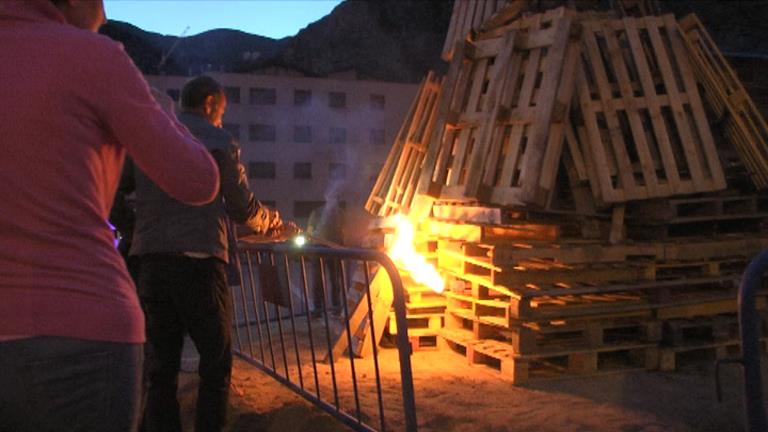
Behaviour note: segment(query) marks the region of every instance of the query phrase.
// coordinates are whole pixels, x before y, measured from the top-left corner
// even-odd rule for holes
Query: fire
[[[407,218],[401,215],[395,215],[396,230],[394,240],[388,252],[393,261],[399,268],[407,271],[413,280],[428,287],[437,293],[441,293],[444,289],[444,281],[434,266],[428,262],[423,256],[416,252],[414,245],[414,227]]]

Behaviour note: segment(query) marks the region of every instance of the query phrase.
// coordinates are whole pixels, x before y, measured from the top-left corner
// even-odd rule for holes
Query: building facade
[[[350,79],[346,77],[312,78],[290,71],[268,75],[219,73],[209,74],[224,85],[228,98],[228,108],[224,118],[224,127],[240,140],[242,160],[248,172],[252,189],[259,200],[278,209],[284,217],[305,225],[310,212],[324,203],[332,193],[338,194],[338,200],[348,206],[363,206],[417,90],[417,85]],[[180,89],[189,78],[181,76],[146,76],[151,85],[177,99]]]

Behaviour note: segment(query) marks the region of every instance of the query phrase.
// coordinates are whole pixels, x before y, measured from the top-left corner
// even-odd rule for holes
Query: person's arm
[[[106,42],[98,54],[104,57],[97,64],[82,73],[87,84],[88,100],[93,104],[96,114],[117,141],[124,146],[137,167],[164,191],[174,198],[187,204],[198,205],[208,203],[216,197],[219,189],[219,176],[216,164],[207,149],[201,144],[171,115],[167,115],[153,98],[148,85],[137,68],[122,49],[115,49],[114,42]]]
[[[229,149],[218,149],[211,152],[217,163],[221,174],[221,188],[226,213],[233,221],[245,225],[256,233],[263,234],[282,225],[278,212],[260,204],[255,198],[249,187],[247,177],[244,166],[240,163],[239,154],[239,148],[233,140]]]

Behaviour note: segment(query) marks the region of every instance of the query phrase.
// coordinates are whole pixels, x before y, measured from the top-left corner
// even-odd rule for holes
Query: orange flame
[[[401,215],[396,215],[394,219],[396,226],[395,238],[389,250],[389,255],[398,267],[408,272],[413,280],[428,287],[439,294],[444,291],[444,280],[433,265],[427,262],[426,258],[419,254],[414,247],[414,227],[407,218]]]

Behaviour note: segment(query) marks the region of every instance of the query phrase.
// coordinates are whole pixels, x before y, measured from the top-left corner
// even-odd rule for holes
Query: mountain
[[[209,69],[233,72],[245,71],[254,65],[278,54],[286,39],[278,40],[229,29],[216,29],[188,37],[179,38],[174,36],[166,36],[146,31],[127,23],[116,21],[109,21],[100,32],[124,44],[126,50],[140,69],[146,74],[158,74],[162,56],[173,48],[172,52],[162,66],[162,73],[186,75]]]
[[[444,67],[439,57],[453,5],[451,0],[389,0],[383,1],[347,0],[336,7],[331,14],[301,30],[297,35],[277,40],[233,30],[219,29],[180,39],[160,71],[158,66],[164,53],[168,52],[179,38],[145,31],[127,23],[112,20],[102,27],[101,33],[123,43],[127,52],[143,72],[149,74],[159,73],[188,75],[210,70],[247,73],[268,66],[279,66],[296,69],[315,76],[325,76],[332,73],[355,71],[358,77],[399,82],[415,82],[421,79],[427,70]]]
[[[294,37],[288,40],[279,57],[282,63],[320,75],[347,70],[355,70],[360,78],[414,82],[420,80],[429,69],[443,68],[440,53],[448,27],[454,2],[442,0],[382,1],[347,0],[335,8],[331,14],[305,28]]]

